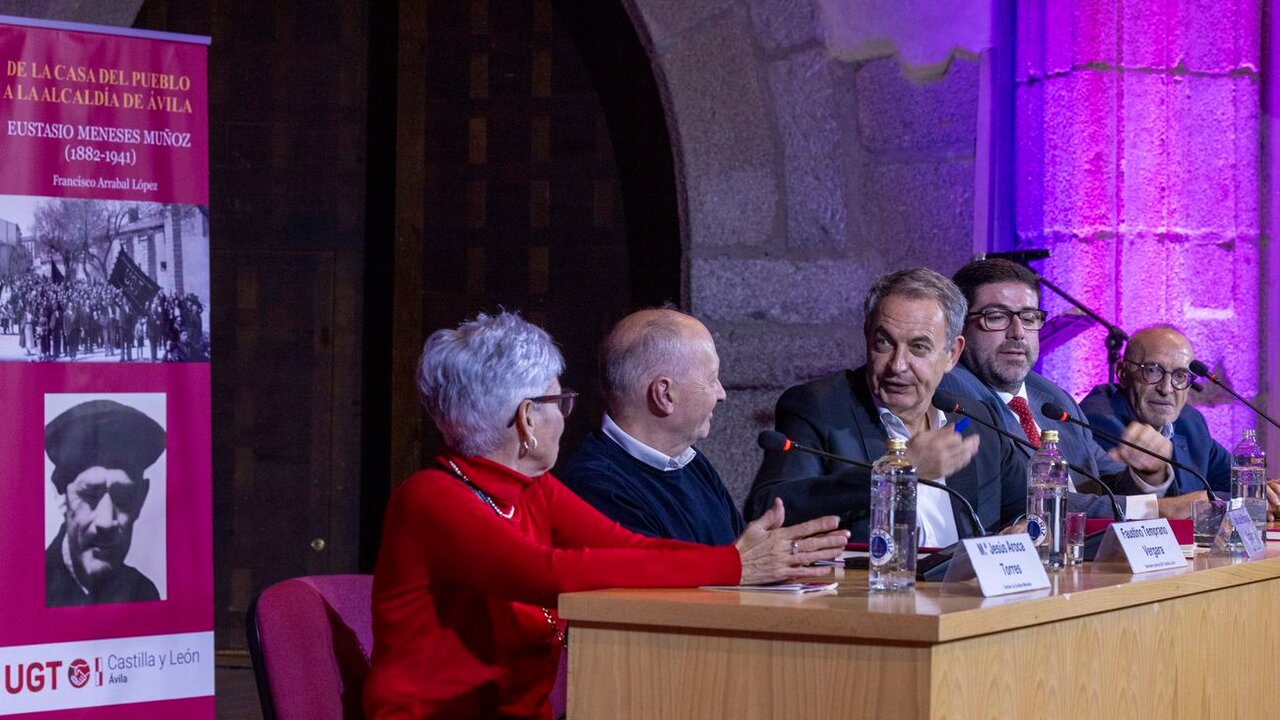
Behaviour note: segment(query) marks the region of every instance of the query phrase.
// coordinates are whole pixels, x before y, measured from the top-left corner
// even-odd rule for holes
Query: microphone
[[[1035,249],[1031,250],[1011,251],[1000,252],[978,253],[972,258],[977,261],[988,259],[1004,259],[1015,263],[1022,264],[1032,261],[1041,260],[1049,258],[1051,254],[1048,249]]]
[[[1026,439],[975,416],[967,411],[957,402],[949,403],[935,395],[933,402],[934,407],[950,413],[961,415],[1034,452],[1038,449]],[[1094,482],[1105,491],[1110,501],[1115,521],[1124,521],[1123,513],[1120,509],[1117,497],[1112,489],[1098,477],[1075,465],[1068,463],[1070,470]]]
[[[1074,418],[1064,409],[1053,403],[1045,403],[1041,408],[1043,414],[1053,419],[1078,425],[1114,442],[1125,445],[1169,464],[1174,467],[1185,471],[1199,480],[1211,501],[1215,504],[1222,504],[1205,477],[1194,469],[1171,458],[1160,455],[1146,448],[1126,440],[1118,436],[1096,428],[1081,420]]]
[[[1199,376],[1207,378],[1216,385],[1222,388],[1257,414],[1266,420],[1273,426],[1280,428],[1276,421],[1224,383],[1216,374],[1212,373],[1204,363],[1197,359],[1192,361],[1189,366],[1190,371]]]
[[[798,447],[795,443],[782,433],[771,430],[764,430],[759,433],[757,441],[759,447],[768,451],[787,452]],[[863,467],[870,468],[872,465],[851,459],[847,462]],[[814,450],[813,453],[825,456],[826,452]],[[843,459],[837,457],[834,459]]]
[[[765,430],[759,433],[757,441],[759,446],[767,451],[788,452],[796,451],[814,455],[868,470],[872,469],[872,464],[801,445],[793,441],[780,432],[769,430]],[[969,500],[954,489],[935,481],[918,478],[917,483],[943,491],[961,503],[967,511],[975,537],[982,537],[987,534],[981,521]]]

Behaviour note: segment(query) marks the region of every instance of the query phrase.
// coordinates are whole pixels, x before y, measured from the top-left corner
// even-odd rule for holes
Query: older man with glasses
[[[1216,491],[1230,492],[1231,453],[1211,437],[1205,419],[1199,411],[1186,403],[1194,376],[1189,367],[1195,357],[1188,340],[1182,333],[1169,326],[1155,326],[1136,333],[1131,337],[1116,368],[1117,383],[1096,386],[1081,404],[1091,424],[1103,431],[1116,433],[1135,422],[1145,424],[1160,433],[1162,442],[1153,449],[1199,471]],[[1180,495],[1201,488],[1199,481],[1188,473],[1176,469],[1174,479],[1166,491],[1166,495]],[[1099,434],[1095,439],[1105,448],[1115,444]]]
[[[1106,451],[1085,429],[1043,416],[1041,409],[1046,402],[1065,408],[1073,417],[1080,418],[1084,415],[1070,394],[1032,369],[1039,355],[1038,331],[1044,326],[1046,315],[1039,307],[1039,281],[1035,274],[1023,267],[999,258],[970,261],[953,278],[970,304],[963,335],[966,341],[960,364],[943,379],[940,389],[980,399],[995,411],[1006,431],[1025,437],[1029,445],[1038,446],[1042,428],[1060,431],[1059,447],[1069,462],[1085,472],[1072,472],[1072,483],[1086,489],[1090,481],[1085,475],[1097,476],[1122,495],[1117,500],[1125,519],[1189,516],[1190,499],[1205,497],[1203,492],[1187,495],[1168,495],[1174,479],[1169,465],[1123,445]],[[1129,440],[1159,453],[1168,443],[1157,431],[1142,423],[1128,423],[1115,430]],[[1073,492],[1067,500],[1072,509],[1084,511],[1094,517],[1111,517],[1112,509],[1108,498]],[[1021,446],[1021,458],[1028,459],[1032,451]]]

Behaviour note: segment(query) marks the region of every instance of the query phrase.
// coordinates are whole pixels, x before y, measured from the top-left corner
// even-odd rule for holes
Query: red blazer
[[[372,596],[374,643],[371,668],[363,694],[368,718],[472,718],[489,717],[550,718],[549,698],[562,648],[541,608],[554,609],[559,593],[618,587],[690,587],[707,584],[737,584],[741,575],[740,557],[733,546],[711,547],[650,538],[627,531],[586,504],[548,473],[532,479],[484,458],[445,455],[430,469],[419,472],[394,491],[387,509]],[[446,468],[449,458],[504,511],[516,508],[510,520],[501,517]]]

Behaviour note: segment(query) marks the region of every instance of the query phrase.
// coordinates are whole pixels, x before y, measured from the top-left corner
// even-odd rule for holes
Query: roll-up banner
[[[207,38],[0,17],[0,467],[0,666],[3,670],[0,716],[72,718],[213,718],[214,684],[211,498]]]

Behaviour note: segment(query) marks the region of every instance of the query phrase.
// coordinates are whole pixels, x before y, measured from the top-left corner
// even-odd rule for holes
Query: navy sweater
[[[587,436],[578,452],[568,459],[557,475],[562,483],[602,513],[629,529],[648,536],[714,545],[733,544],[745,528],[745,523],[714,467],[703,453],[699,452],[691,462],[679,470],[659,470],[631,456],[619,445],[597,429]]]

